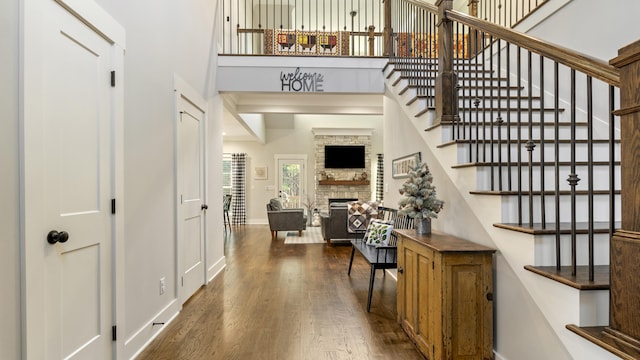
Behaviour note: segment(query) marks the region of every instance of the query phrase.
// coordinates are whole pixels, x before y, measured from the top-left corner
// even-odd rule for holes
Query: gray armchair
[[[306,229],[307,218],[304,214],[304,209],[300,208],[290,209],[283,209],[279,200],[274,198],[266,205],[268,220],[271,232],[272,240],[276,238],[278,231],[298,231],[298,236],[302,236],[302,231]]]
[[[328,214],[321,214],[321,230],[323,238],[327,243],[329,245],[331,245],[331,240],[345,239],[348,240],[356,238],[358,234],[348,232],[347,225],[347,203],[341,203],[335,202],[330,204]]]

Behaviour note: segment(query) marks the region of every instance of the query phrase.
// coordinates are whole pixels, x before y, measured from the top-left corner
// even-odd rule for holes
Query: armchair
[[[276,238],[278,231],[298,231],[298,236],[302,236],[302,231],[306,229],[307,218],[304,214],[304,209],[300,208],[288,209],[283,209],[279,200],[274,198],[270,200],[270,202],[266,204],[268,220],[271,232],[272,240]]]
[[[357,234],[348,232],[347,225],[347,203],[334,202],[329,205],[329,214],[321,214],[321,230],[323,238],[327,243],[329,245],[331,245],[331,239],[346,239],[348,240],[356,238]]]

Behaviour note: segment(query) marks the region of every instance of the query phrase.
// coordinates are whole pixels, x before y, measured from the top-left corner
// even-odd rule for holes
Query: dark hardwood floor
[[[155,359],[188,360],[209,359],[263,359],[268,360],[333,359],[423,359],[395,320],[396,283],[392,277],[378,272],[372,302],[371,313],[366,312],[366,302],[370,269],[367,263],[356,255],[351,276],[346,276],[351,246],[337,246],[329,247],[325,244],[285,245],[283,231],[273,242],[267,225],[235,226],[225,242],[226,269],[209,284],[198,291],[185,305],[182,311],[137,359]]]

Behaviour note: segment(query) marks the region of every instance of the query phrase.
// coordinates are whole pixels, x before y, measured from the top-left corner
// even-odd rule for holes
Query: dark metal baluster
[[[517,48],[517,57],[516,61],[517,65],[517,94],[518,109],[517,114],[517,150],[517,180],[518,218],[518,224],[523,225],[522,182],[522,147],[521,149],[522,139],[521,133],[522,121],[521,101],[522,91],[521,64],[521,49],[519,45]]]
[[[560,216],[561,212],[560,207],[560,150],[559,146],[560,142],[559,127],[559,103],[560,99],[559,90],[559,63],[554,61],[554,148],[555,192],[554,196],[555,208],[555,226],[556,230],[555,235],[556,259],[556,268],[559,272],[561,268],[561,246],[560,223]]]
[[[496,121],[498,128],[498,145],[497,143],[498,151],[498,187],[499,191],[503,191],[503,177],[502,154],[503,150],[502,137],[502,128],[503,120],[501,116],[502,111],[500,110],[498,112],[498,118],[497,116]],[[497,98],[498,108],[501,109],[502,97],[501,90],[502,92],[501,69],[501,41],[499,38],[497,41],[497,46],[498,50],[497,55],[497,92],[498,100]],[[507,95],[506,101],[507,105],[510,101],[510,100]],[[509,148],[507,144],[507,151],[509,151]]]
[[[460,124],[459,117],[452,122],[452,134],[453,140],[460,139]],[[461,59],[457,50],[461,44],[456,42],[454,57],[454,71],[459,74],[459,70]],[[458,104],[455,105],[459,108],[459,97],[460,81],[462,81],[462,77],[458,74],[457,80],[458,80],[454,87],[457,96],[454,97],[458,99]],[[456,41],[459,41],[461,33],[460,30],[460,23],[456,22],[455,25],[455,30],[454,32]],[[462,33],[462,40],[464,37]]]
[[[474,43],[472,47],[474,51],[473,56],[473,60],[470,58],[468,59],[466,67],[467,71],[465,75],[466,77],[466,82],[464,83],[467,88],[467,104],[465,107],[468,114],[467,118],[468,132],[468,136],[464,137],[468,140],[468,162],[471,164],[472,160],[473,133],[472,128],[473,124],[472,117],[473,89],[474,79],[472,78],[471,71],[473,67],[473,62],[477,62],[477,48],[476,50],[477,41],[474,35]],[[469,33],[471,37],[471,31],[476,31],[469,28]]]
[[[472,138],[475,143],[475,160],[472,162],[479,162],[479,131],[480,125],[479,120],[478,107],[480,103],[479,95],[480,89],[480,85],[478,82],[478,75],[477,71],[479,68],[479,60],[480,54],[479,49],[476,48],[474,66],[469,73],[473,80],[475,90],[475,94],[473,104],[475,112],[475,123],[473,124],[475,127],[475,137],[473,137],[472,132],[472,125],[470,120],[470,138]],[[480,36],[480,32],[476,30],[476,36]],[[470,151],[470,158],[472,155]]]
[[[511,102],[507,101],[506,119],[507,148],[507,179],[508,183],[507,189],[511,192],[513,188],[512,183],[512,157],[511,150],[512,146],[511,135],[511,130],[512,126],[511,121]],[[507,66],[506,71],[507,81],[506,85],[507,89],[506,94],[507,98],[509,98],[511,94],[511,78],[510,80],[511,72],[511,49],[510,44],[508,41],[506,44],[506,60]],[[515,147],[519,147],[518,143]]]
[[[487,110],[486,101],[486,71],[485,67],[486,63],[486,46],[483,46],[482,53],[482,66],[481,70],[482,76],[482,103],[483,107],[482,112],[482,131],[481,135],[482,145],[482,162],[486,164],[486,156],[487,152],[486,147],[486,126],[487,128],[486,119],[486,114]],[[486,33],[482,33],[483,40],[486,36]]]
[[[541,174],[540,181],[540,187],[541,195],[540,200],[541,214],[541,220],[542,228],[546,228],[546,205],[545,192],[546,188],[545,179],[545,112],[544,104],[545,106],[544,97],[545,93],[544,88],[544,57],[540,55],[539,58],[540,86],[539,84],[540,92],[540,137],[540,170]]]
[[[567,180],[571,188],[571,259],[571,274],[576,276],[577,260],[577,247],[576,200],[576,189],[577,184],[580,180],[576,172],[576,147],[575,143],[576,137],[576,113],[577,109],[576,104],[576,71],[571,68],[571,93],[570,97],[571,117],[571,146],[570,174]]]
[[[528,154],[528,184],[529,190],[528,194],[529,208],[529,226],[533,227],[534,221],[534,206],[533,202],[534,198],[533,189],[533,151],[535,148],[535,144],[533,141],[533,117],[532,94],[533,89],[532,80],[532,52],[527,50],[528,78],[528,104],[527,108],[528,118],[528,139],[526,147]]]
[[[464,79],[461,85],[463,88],[463,95],[466,89],[468,94],[467,99],[469,103],[469,109],[471,102],[471,95],[470,80],[469,71],[465,72],[465,69],[470,69],[470,57],[471,55],[469,51],[470,45],[468,41],[465,48],[466,50],[466,55],[463,64],[463,75]],[[470,133],[467,138],[466,125],[467,118],[463,114],[462,121],[462,138],[470,141]],[[470,39],[471,31],[470,27],[464,26],[463,27],[466,31],[465,39]],[[463,108],[464,106],[464,96],[462,99]]]
[[[479,110],[478,108],[480,104],[480,100],[477,96],[474,101],[475,113],[476,130],[475,143],[475,162],[479,162],[479,135],[479,128],[480,130],[479,121]]]
[[[489,94],[490,113],[489,118],[490,124],[489,128],[490,132],[489,138],[490,154],[490,181],[491,185],[490,189],[495,191],[494,159],[495,161],[494,152],[494,116],[493,118],[494,111],[494,107],[493,86],[494,82],[493,53],[493,47],[494,39],[491,35],[490,40],[490,47],[489,54],[490,58],[489,69],[491,72],[489,78]],[[500,103],[498,103],[496,108],[500,108]],[[486,148],[484,151],[486,152]]]
[[[613,236],[615,229],[615,218],[616,214],[615,207],[616,202],[615,199],[615,174],[615,132],[615,121],[616,115],[614,114],[615,106],[615,90],[614,86],[610,86],[609,89],[609,159],[609,200],[610,204],[609,215],[610,220],[609,231],[609,239]]]
[[[591,76],[587,76],[587,122],[588,120],[587,128],[588,150],[587,148],[588,158],[587,162],[588,192],[588,262],[589,280],[594,281],[594,193],[594,180],[593,145],[593,90],[592,85],[593,81]]]

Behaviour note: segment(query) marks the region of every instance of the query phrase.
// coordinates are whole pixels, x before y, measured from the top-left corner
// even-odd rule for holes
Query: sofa
[[[324,240],[330,245],[332,240],[350,240],[355,238],[359,235],[356,233],[349,233],[347,227],[347,203],[334,202],[329,205],[329,212],[321,214],[321,232]],[[345,243],[350,244],[350,241]]]
[[[299,208],[285,209],[283,208],[279,199],[276,198],[272,199],[266,204],[268,220],[271,232],[272,240],[276,238],[278,231],[298,231],[298,236],[302,236],[302,231],[306,229],[307,219],[303,208]]]

